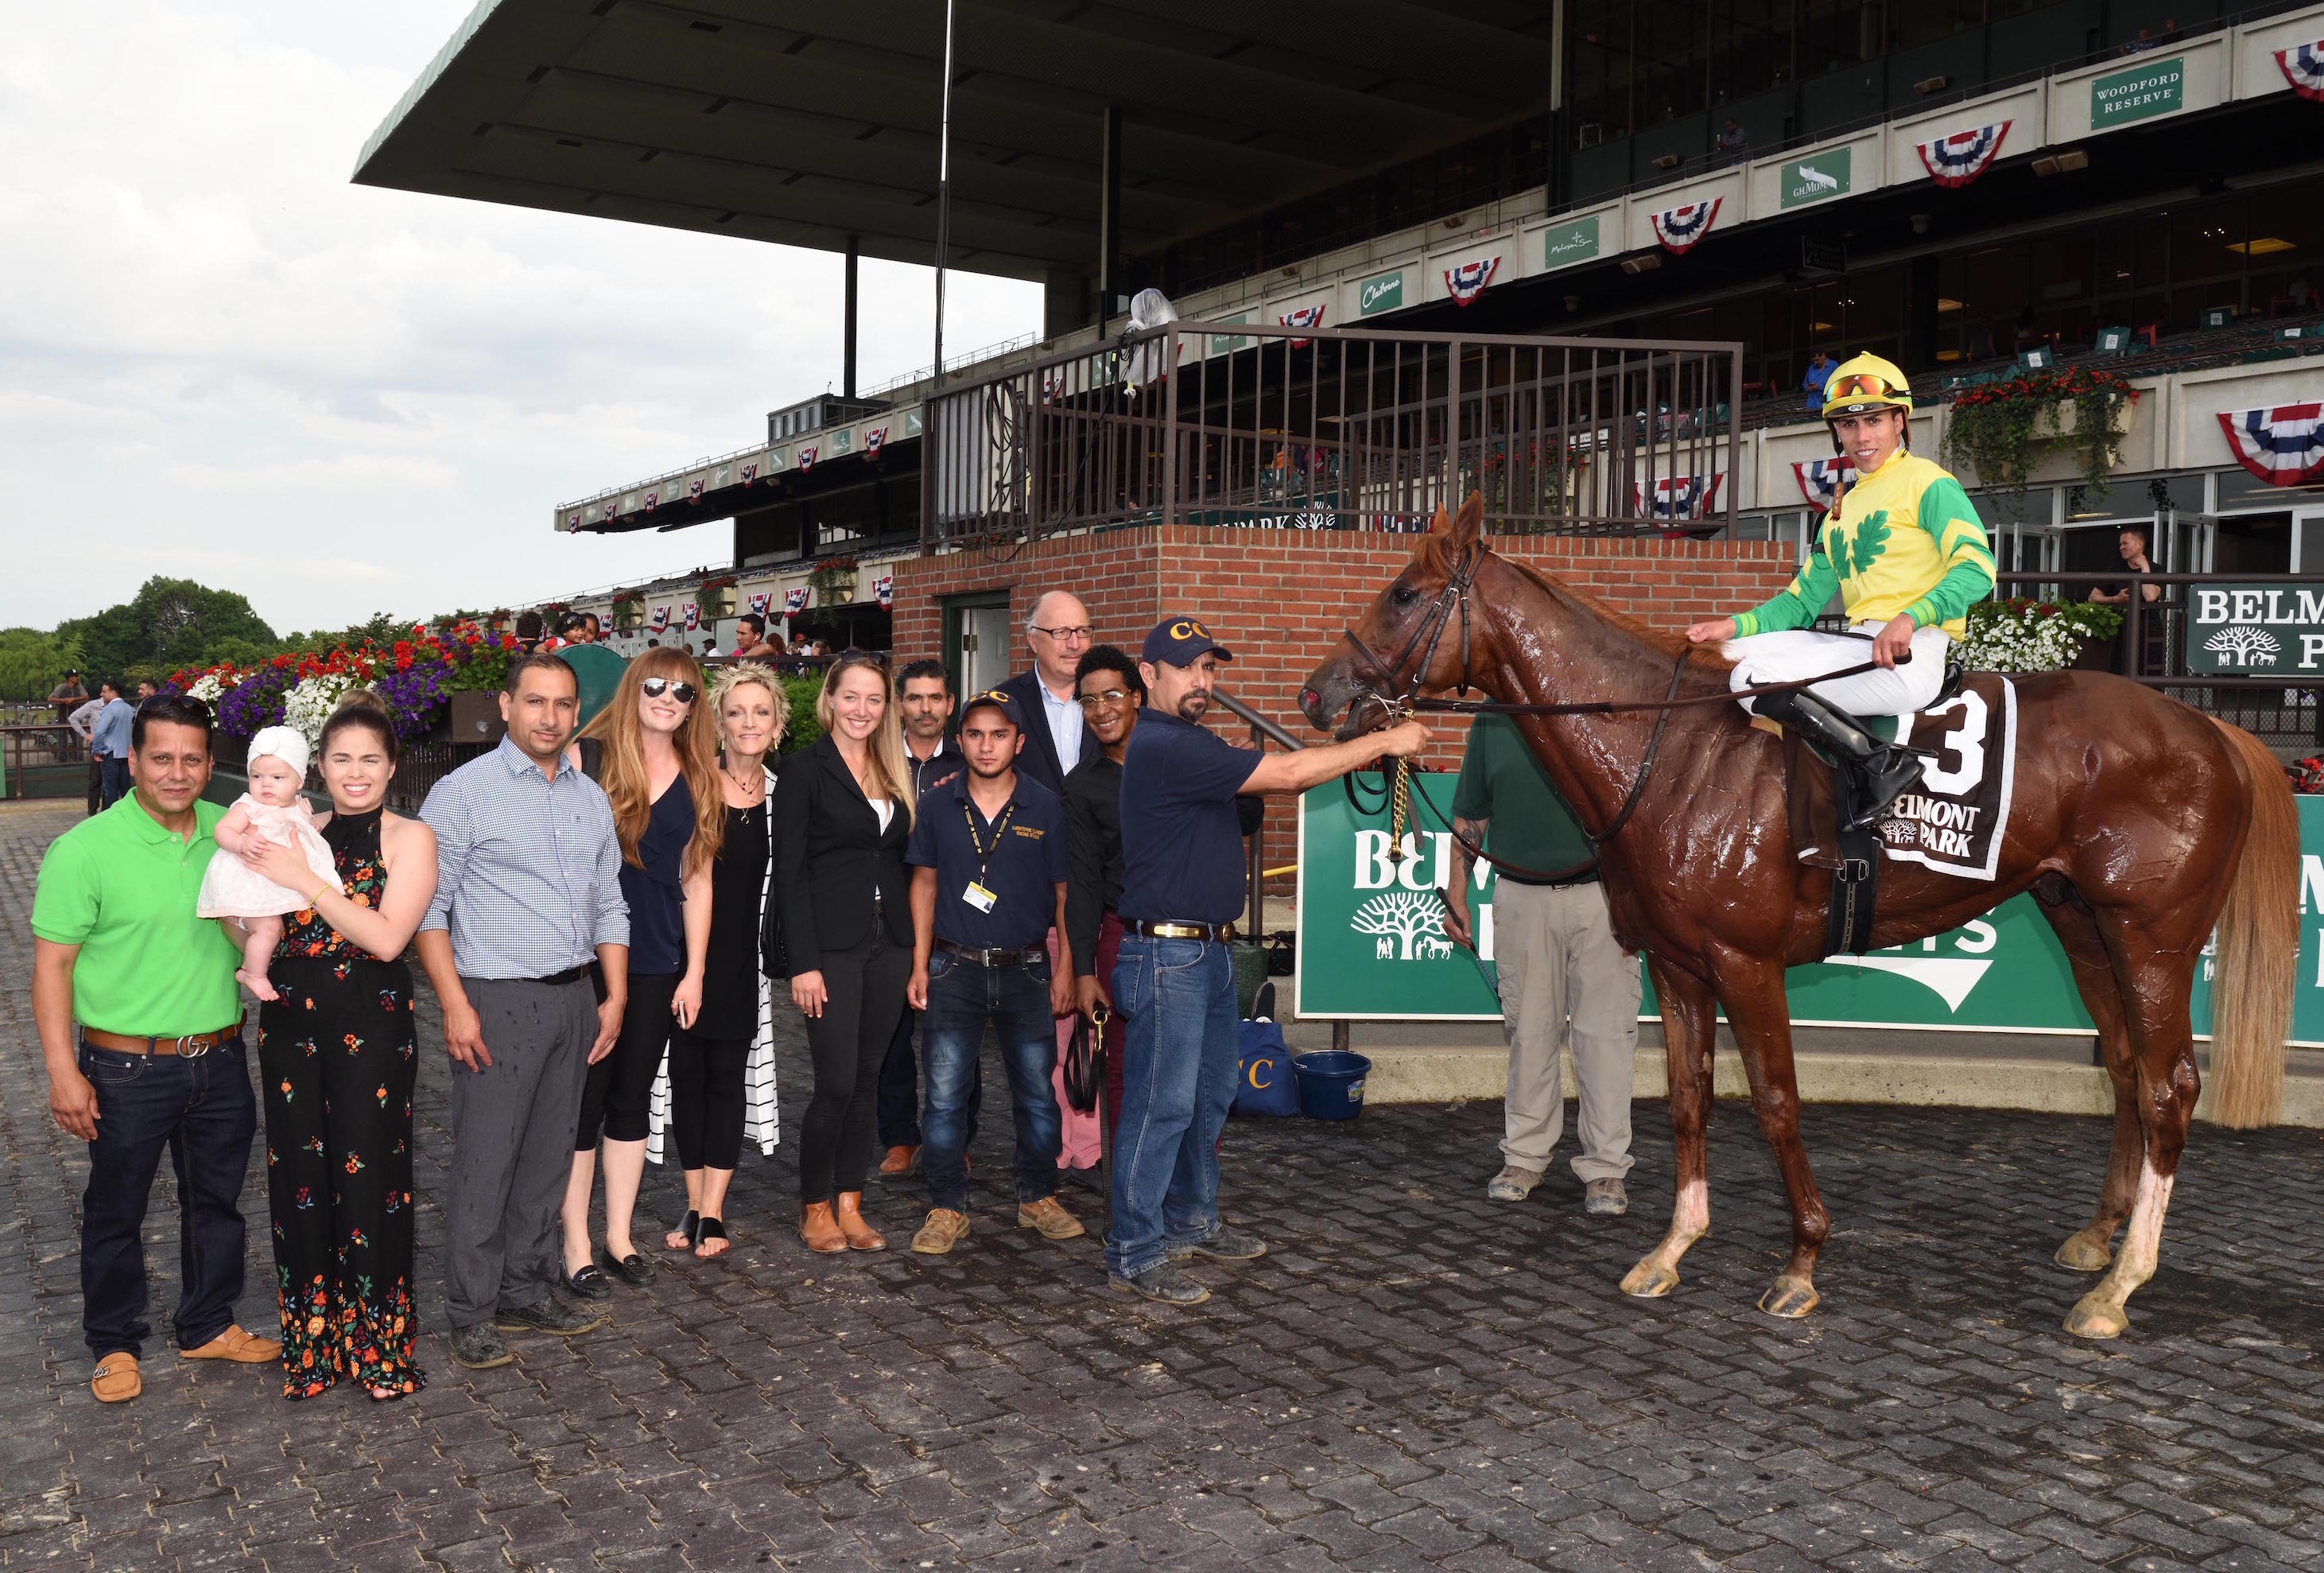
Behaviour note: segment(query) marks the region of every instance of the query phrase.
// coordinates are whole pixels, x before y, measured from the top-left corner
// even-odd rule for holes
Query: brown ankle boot
[[[846,1251],[849,1243],[835,1218],[833,1203],[827,1201],[802,1204],[799,1228],[801,1237],[810,1249],[818,1253],[832,1254]]]
[[[837,1225],[848,1247],[862,1251],[879,1251],[886,1248],[886,1240],[865,1221],[861,1213],[861,1191],[837,1193],[834,1208]]]

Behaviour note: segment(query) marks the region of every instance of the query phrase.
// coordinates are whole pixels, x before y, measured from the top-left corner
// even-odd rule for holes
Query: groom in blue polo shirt
[[[1112,1287],[1166,1303],[1190,1305],[1207,1300],[1210,1291],[1173,1264],[1199,1255],[1230,1262],[1258,1258],[1267,1248],[1256,1236],[1222,1226],[1217,1213],[1218,1139],[1235,1091],[1240,1066],[1235,992],[1227,947],[1245,900],[1239,795],[1295,794],[1388,755],[1410,756],[1425,745],[1430,733],[1416,721],[1344,743],[1275,754],[1231,746],[1202,725],[1221,664],[1233,658],[1198,618],[1167,617],[1146,636],[1139,666],[1148,697],[1125,753],[1119,803],[1124,874],[1118,912],[1125,930],[1111,983],[1113,1008],[1124,1017],[1122,1108],[1114,1140],[1107,1265]]]
[[[910,1005],[923,1012],[925,1083],[922,1160],[933,1206],[910,1248],[920,1254],[945,1254],[968,1232],[964,1152],[967,1107],[985,1028],[991,1023],[1000,1041],[1014,1106],[1018,1223],[1054,1241],[1078,1237],[1085,1230],[1056,1199],[1063,1124],[1052,1081],[1056,1052],[1055,1021],[1074,1010],[1070,969],[1052,967],[1047,944],[1052,930],[1063,931],[1067,859],[1062,803],[1056,793],[1019,774],[1016,762],[1026,743],[1026,722],[1013,696],[995,689],[969,696],[962,708],[958,740],[965,769],[918,798],[906,859],[913,867],[910,898],[915,934],[914,970],[907,991]]]

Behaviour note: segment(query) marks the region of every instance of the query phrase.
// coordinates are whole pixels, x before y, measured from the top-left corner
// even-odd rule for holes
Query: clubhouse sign
[[[2186,670],[2190,674],[2276,676],[2324,672],[2324,590],[2277,585],[2227,583],[2195,587],[2190,595],[2185,642]]]

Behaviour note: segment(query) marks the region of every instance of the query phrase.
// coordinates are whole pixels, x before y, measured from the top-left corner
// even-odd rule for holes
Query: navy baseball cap
[[[1222,662],[1233,661],[1232,652],[1215,640],[1203,622],[1187,615],[1164,618],[1145,638],[1139,656],[1143,662],[1187,667],[1205,652],[1214,653]]]
[[[1012,696],[998,689],[972,693],[961,705],[961,722],[964,726],[970,712],[979,708],[988,707],[997,709],[1014,726],[1020,731],[1024,730],[1024,722],[1018,705]]]

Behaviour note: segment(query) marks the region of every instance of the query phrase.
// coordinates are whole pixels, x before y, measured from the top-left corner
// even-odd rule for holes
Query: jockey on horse
[[[1854,467],[1857,482],[1840,488],[1810,555],[1786,589],[1748,612],[1695,624],[1686,633],[1692,643],[1725,642],[1734,689],[1796,680],[1864,664],[1868,638],[1876,669],[1791,691],[1740,700],[1748,710],[1793,727],[1819,745],[1852,773],[1858,809],[1849,828],[1865,828],[1922,777],[1923,763],[1917,754],[1877,741],[1855,717],[1909,714],[1934,703],[1942,685],[1950,641],[1965,632],[1967,608],[1992,592],[1996,568],[1986,532],[1958,479],[1939,466],[1908,452],[1912,394],[1904,375],[1888,361],[1866,353],[1838,367],[1826,384],[1822,412],[1838,452]],[[1809,628],[1837,588],[1852,633],[1823,634]]]

